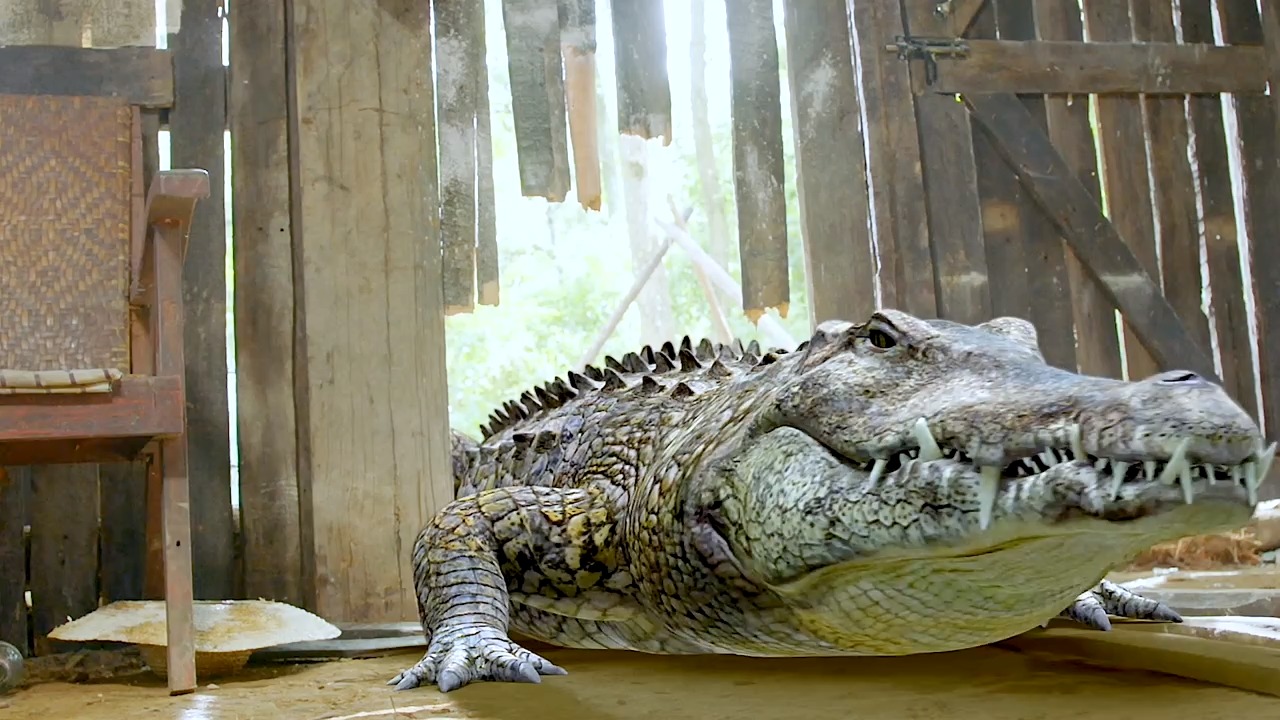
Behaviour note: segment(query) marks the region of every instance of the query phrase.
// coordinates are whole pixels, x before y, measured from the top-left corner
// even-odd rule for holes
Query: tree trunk
[[[709,112],[707,84],[705,0],[691,0],[690,85],[693,135],[698,173],[701,204],[706,214],[708,231],[707,252],[721,267],[728,269],[730,256],[730,230],[725,209],[723,184],[715,155]],[[728,307],[740,307],[740,298],[733,298],[720,294],[720,300]],[[717,309],[708,306],[708,312],[713,315]],[[718,324],[713,316],[712,327]]]
[[[639,274],[662,245],[650,230],[650,221],[647,141],[637,136],[619,135],[615,132],[620,156],[623,191],[625,197],[627,227],[630,240],[633,269]],[[641,314],[641,344],[658,345],[672,338],[675,326],[667,277],[664,266],[660,264],[636,300]]]

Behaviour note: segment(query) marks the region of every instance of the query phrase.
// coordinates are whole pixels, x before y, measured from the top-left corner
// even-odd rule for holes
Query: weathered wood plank
[[[29,655],[28,638],[28,610],[25,599],[27,575],[24,534],[29,496],[29,467],[7,467],[0,465],[0,641],[7,642]]]
[[[874,211],[874,234],[880,265],[881,303],[925,317],[936,316],[937,308],[934,274],[928,242],[927,210],[924,193],[921,158],[908,65],[884,49],[887,40],[903,33],[903,24],[898,3],[847,1],[855,32],[867,124],[865,132],[869,158],[867,172]]]
[[[560,40],[559,14],[557,0],[502,0],[514,123],[522,196],[543,197],[553,202],[560,202],[565,198],[570,185],[565,98]]]
[[[498,306],[500,299],[500,266],[496,235],[496,210],[494,188],[492,143],[487,59],[485,47],[481,45],[476,49],[479,56],[479,74],[484,83],[477,99],[476,140],[477,187],[477,249],[476,253],[478,298],[479,305]],[[474,4],[480,27],[486,27],[484,16],[484,2]],[[485,41],[483,33],[476,43]]]
[[[31,468],[31,568],[32,618],[35,653],[42,655],[75,648],[70,644],[63,644],[48,640],[45,636],[55,627],[94,610],[98,605],[98,542],[99,520],[98,465],[93,464],[39,466]]]
[[[1038,210],[1024,196],[1026,191],[983,131],[971,125],[970,131],[977,170],[976,187],[978,192],[984,236],[984,254],[990,278],[989,291],[993,316],[1013,316],[1031,319],[1031,299],[1029,283],[1030,267],[1026,258],[1025,229],[1027,217]],[[984,5],[969,27],[969,35],[974,38],[995,38],[997,33],[995,3]]]
[[[1052,223],[1030,198],[1026,197],[1023,245],[1028,266],[1028,286],[1030,298],[1030,320],[1037,326],[1041,351],[1049,364],[1073,371],[1077,369],[1075,333],[1070,297],[1070,284],[1066,262],[1066,248]],[[996,6],[997,25],[1001,39],[1015,41],[1034,39],[1037,35],[1033,5],[1023,0],[991,0]],[[1048,130],[1044,96],[1032,94],[1019,97],[1043,132]]]
[[[672,138],[671,99],[666,59],[667,53],[663,0],[612,0],[610,4],[615,51],[619,133],[636,135],[648,139],[663,137],[663,145],[669,145]]]
[[[1212,362],[1189,336],[1155,283],[1082,184],[1076,178],[1029,112],[1013,95],[985,95],[969,94],[964,99],[990,139],[1073,248],[1079,258],[1108,291],[1113,301],[1130,321],[1134,331],[1160,362],[1171,368],[1184,368],[1216,380]]]
[[[875,309],[875,281],[876,265],[871,242],[869,204],[859,103],[852,60],[847,9],[843,4],[815,3],[804,0],[785,0],[783,5],[796,160],[800,217],[805,250],[811,325],[830,319],[854,319],[866,317]]]
[[[296,418],[293,394],[295,292],[292,263],[293,231],[290,216],[288,82],[286,76],[286,23],[284,3],[246,3],[230,14],[230,81],[228,99],[232,139],[232,204],[235,244],[235,261],[236,349],[240,510],[245,597],[266,598],[302,606],[308,603],[302,589]]]
[[[1096,98],[1097,132],[1101,150],[1106,212],[1149,276],[1160,280],[1159,270],[1142,105],[1138,97],[1098,96]],[[1127,2],[1112,0],[1084,0],[1084,19],[1086,31],[1092,40],[1128,42],[1132,40],[1132,26]],[[1150,376],[1159,370],[1150,350],[1139,342],[1127,317],[1124,324],[1124,350],[1128,376],[1135,379]]]
[[[1280,438],[1280,295],[1280,245],[1275,239],[1280,236],[1280,214],[1276,210],[1280,205],[1280,141],[1277,137],[1280,115],[1271,99],[1261,96],[1239,96],[1235,98],[1242,167],[1246,191],[1244,207],[1258,325],[1262,411],[1268,436]],[[1256,5],[1246,2],[1218,3],[1224,41],[1232,43],[1262,43],[1267,40]],[[1263,489],[1274,492],[1275,485]]]
[[[599,151],[596,86],[596,24],[594,0],[569,0],[562,4],[561,27],[562,56],[565,63],[566,92],[569,114],[569,126],[574,162],[574,178],[578,202],[584,209],[597,210],[601,209],[602,183]],[[670,104],[668,89],[667,94],[668,109]]]
[[[1221,97],[1206,94],[1189,96],[1190,115],[1196,142],[1199,188],[1203,206],[1203,218],[1213,320],[1216,329],[1222,378],[1226,388],[1238,402],[1257,419],[1256,380],[1252,357],[1252,339],[1245,302],[1245,288],[1240,260],[1239,241],[1229,156]],[[1186,42],[1211,42],[1214,38],[1212,0],[1181,0],[1181,28]]]
[[[192,502],[191,509],[195,596],[200,599],[232,598],[235,572],[230,477],[230,454],[226,343],[226,244],[224,194],[225,175],[224,130],[226,123],[226,81],[222,63],[222,18],[217,3],[184,2],[180,30],[168,40],[174,51],[175,106],[169,117],[172,168],[202,168],[210,174],[210,196],[196,207],[183,274],[188,456]]]
[[[1151,165],[1155,210],[1159,219],[1158,244],[1160,252],[1160,268],[1166,295],[1190,335],[1211,358],[1214,354],[1207,319],[1201,307],[1203,282],[1200,264],[1200,238],[1196,181],[1188,154],[1176,149],[1190,147],[1190,134],[1187,122],[1185,98],[1153,95],[1143,96],[1148,138],[1152,148]],[[1134,33],[1136,40],[1150,42],[1176,42],[1172,4],[1148,0],[1132,3]]]
[[[978,323],[990,318],[991,307],[975,158],[968,112],[953,96],[923,93],[914,97],[921,158],[938,316],[966,323]],[[909,0],[904,3],[905,21],[910,35],[933,36],[946,32],[946,22],[936,14],[937,3],[933,0]],[[926,70],[924,61],[914,60],[909,63],[913,85],[924,87]]]
[[[335,0],[294,0],[289,30],[294,51],[297,163],[292,192],[299,202],[292,218],[303,307],[298,336],[300,468],[304,531],[314,558],[315,612],[336,622],[410,620],[417,616],[409,550],[419,529],[452,497],[438,214],[429,9],[418,0],[383,0],[375,5]],[[396,522],[361,523],[354,518],[396,518]],[[550,19],[559,34],[554,2]],[[537,69],[544,67],[539,49]]]
[[[738,217],[743,311],[753,323],[769,308],[776,308],[782,317],[786,317],[790,301],[784,162],[780,91],[779,57],[771,0],[744,0],[725,5],[729,39],[734,181]]]
[[[939,58],[937,81],[930,88],[940,93],[1098,93],[1107,94],[1132,93],[1174,94],[1231,92],[1256,93],[1265,92],[1266,79],[1261,48],[1243,45],[1233,47],[1156,42],[1130,43],[1127,21],[1122,27],[1091,37],[1090,42],[1072,41],[999,40],[969,41],[967,57]],[[1098,0],[1091,5],[1097,11]]]
[[[443,290],[446,316],[474,310],[476,286],[476,171],[474,125],[479,84],[475,37],[484,32],[483,26],[476,26],[475,3],[467,0],[444,0],[432,3],[436,31],[435,48],[441,225],[443,252]]]
[[[133,104],[151,108],[170,107],[174,98],[173,55],[171,51],[151,47],[87,48],[52,45],[0,45],[0,64],[5,70],[0,76],[0,94],[38,94],[123,97]]]
[[[1070,285],[1073,322],[1076,329],[1076,361],[1079,372],[1096,376],[1120,378],[1123,372],[1115,320],[1115,307],[1068,246],[1065,261]],[[1090,96],[1053,95],[1044,97],[1049,137],[1076,176],[1096,201],[1102,200],[1093,130],[1090,121]],[[1083,27],[1078,6],[1057,0],[1034,0],[1035,21],[1039,37],[1048,40],[1082,40]]]
[[[103,602],[127,599],[143,599],[146,553],[146,501],[145,464],[109,463],[99,467],[100,497],[100,596]]]

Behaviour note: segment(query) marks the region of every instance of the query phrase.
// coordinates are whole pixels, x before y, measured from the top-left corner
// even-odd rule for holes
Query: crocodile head
[[[685,509],[702,550],[819,618],[818,626],[865,639],[869,630],[841,625],[854,585],[870,583],[879,596],[919,608],[949,602],[1001,605],[1009,615],[1002,631],[993,620],[972,627],[969,639],[926,649],[945,649],[1003,637],[1047,619],[1111,569],[1155,543],[1242,526],[1249,518],[1276,446],[1265,447],[1257,424],[1218,385],[1187,371],[1172,371],[1134,382],[1081,375],[1048,365],[1038,348],[1034,326],[1017,318],[999,318],[973,327],[884,309],[863,323],[825,322],[801,351],[789,355],[770,379],[773,390],[753,426],[705,467],[690,485]],[[918,598],[922,587],[947,598]]]

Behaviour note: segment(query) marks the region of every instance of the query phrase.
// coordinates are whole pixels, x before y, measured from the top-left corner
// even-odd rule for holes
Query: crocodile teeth
[[[869,485],[875,485],[882,475],[887,465],[887,459],[876,459],[871,470],[869,480]]]
[[[988,528],[991,522],[995,501],[999,490],[1000,468],[993,466],[981,468],[980,474],[981,476],[979,490],[980,516],[979,514],[980,528],[984,530]]]
[[[924,417],[918,419],[913,427],[913,433],[919,448],[919,459],[923,461],[930,461],[940,459],[944,456],[930,430]]]
[[[1190,438],[1183,438],[1176,447],[1170,459],[1166,464],[1159,478],[1160,483],[1167,485],[1172,485],[1182,471],[1183,466],[1187,464],[1186,457],[1186,452],[1190,444]]]
[[[1119,491],[1125,479],[1130,463],[1122,461],[1116,461],[1113,465],[1112,478],[1110,488],[1110,499],[1113,501],[1117,499]]]
[[[1081,435],[1081,429],[1079,424],[1075,424],[1068,428],[1068,438],[1071,450],[1075,460],[1081,460],[1085,459],[1086,455],[1083,447]]]
[[[1192,504],[1194,500],[1194,495],[1192,471],[1192,467],[1185,461],[1181,463],[1181,467],[1178,478],[1180,483],[1185,503]]]
[[[1155,480],[1155,470],[1157,466],[1157,462],[1153,460],[1147,460],[1143,462],[1144,479],[1149,482]]]

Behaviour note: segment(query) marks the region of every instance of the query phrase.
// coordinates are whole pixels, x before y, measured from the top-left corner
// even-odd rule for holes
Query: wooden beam
[[[484,33],[484,27],[476,25],[475,3],[459,1],[432,2],[436,32],[435,57],[437,100],[441,234],[443,249],[443,290],[446,314],[470,313],[474,308],[476,292],[476,181],[475,126],[477,97],[480,91],[475,37]]]
[[[485,36],[482,32],[476,40],[480,78],[483,83],[477,97],[475,140],[476,146],[477,183],[476,188],[477,220],[476,280],[478,292],[477,300],[479,305],[498,306],[500,298],[500,266],[496,236],[496,214],[490,108],[490,93],[485,45]],[[485,2],[473,3],[478,18],[477,22],[480,27],[486,27],[484,16]]]
[[[1265,93],[1267,76],[1264,49],[1255,45],[1215,46],[1206,44],[1050,41],[966,40],[969,52],[963,57],[940,56],[937,60],[937,77],[930,90],[940,93],[1011,93],[1106,94],[1129,93],[1166,94],[1206,93]]]
[[[295,312],[289,177],[289,123],[284,2],[244,3],[229,15],[231,67],[228,101],[231,128],[232,200],[234,232],[235,306],[253,311],[237,313],[235,327],[240,509],[244,597],[266,598],[308,608],[302,580],[299,483],[297,468],[297,426],[293,393]]]
[[[121,97],[133,104],[149,108],[166,108],[174,104],[173,53],[149,47],[89,48],[42,45],[0,45],[0,67],[6,68],[0,75],[0,94],[36,94]]]
[[[315,613],[337,622],[411,620],[418,616],[409,552],[417,533],[453,495],[438,213],[431,29],[428,4],[414,0],[383,0],[368,5],[341,0],[292,0],[291,34],[296,112],[296,170],[293,179],[296,279],[302,295],[297,340],[299,455],[304,535],[314,557]],[[361,523],[354,518],[395,517],[395,522]],[[543,78],[543,55],[534,53],[535,74]],[[558,21],[553,0],[550,15],[558,37]],[[556,38],[549,48],[560,57]]]
[[[667,64],[664,0],[612,0],[611,7],[615,53],[618,106],[618,132],[648,139],[662,136],[664,145],[669,145],[672,139],[671,100]]]
[[[726,5],[730,63],[730,93],[733,134],[733,164],[735,195],[737,203],[742,285],[741,303],[744,313],[754,324],[770,308],[776,308],[783,319],[787,316],[790,297],[789,260],[787,238],[787,218],[778,51],[771,0],[739,0]]]
[[[175,377],[126,375],[114,392],[70,395],[0,395],[0,464],[11,464],[4,460],[5,444],[29,441],[72,440],[99,437],[148,437],[167,436],[182,432],[184,417],[181,379]]]
[[[602,184],[598,130],[596,81],[596,31],[595,0],[573,0],[562,4],[561,46],[565,67],[565,81],[577,200],[583,209],[600,211],[602,202]],[[480,25],[478,46],[484,48],[483,25]],[[663,44],[663,76],[665,80],[665,44]],[[668,123],[670,100],[668,87],[667,91]],[[483,3],[474,3],[482,11]]]
[[[966,94],[963,99],[996,148],[1058,228],[1080,259],[1105,289],[1159,363],[1166,368],[1184,368],[1216,380],[1213,364],[1188,334],[1155,283],[1103,214],[1099,205],[1080,182],[1016,96],[1005,94]]]
[[[786,0],[783,4],[797,174],[800,221],[805,253],[811,326],[829,319],[868,317],[875,308],[875,259],[871,239],[869,199],[859,101],[853,64],[847,7],[841,3],[817,3],[806,0]]]
[[[543,197],[553,202],[560,202],[566,197],[570,184],[565,98],[557,0],[502,0],[502,11],[507,43],[508,68],[512,98],[512,113],[516,137],[517,154],[522,196]]]

